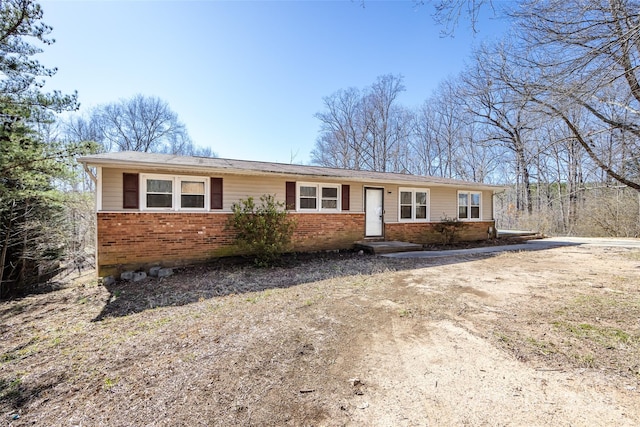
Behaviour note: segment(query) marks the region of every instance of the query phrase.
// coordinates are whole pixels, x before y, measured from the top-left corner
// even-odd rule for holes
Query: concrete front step
[[[497,229],[497,237],[502,238],[545,238],[542,234],[536,231],[522,230],[515,230]]]
[[[355,249],[361,249],[367,252],[375,254],[383,254],[400,252],[417,251],[423,250],[423,245],[398,241],[359,241],[355,243]]]

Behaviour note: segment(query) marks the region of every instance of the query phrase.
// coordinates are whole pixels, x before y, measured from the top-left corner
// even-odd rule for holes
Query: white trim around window
[[[399,222],[430,222],[430,193],[429,189],[423,188],[406,188],[400,187],[398,193],[398,218]]]
[[[341,211],[341,184],[316,183],[296,182],[296,211],[303,212],[337,212]]]
[[[166,211],[209,211],[209,178],[200,176],[182,176],[150,174],[140,174],[140,202],[141,210]]]
[[[478,221],[482,220],[482,192],[476,191],[458,191],[457,214],[457,219],[464,221]]]

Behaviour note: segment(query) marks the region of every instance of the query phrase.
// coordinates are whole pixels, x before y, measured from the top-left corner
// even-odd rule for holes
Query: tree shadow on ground
[[[10,408],[11,413],[5,414],[12,419],[17,420],[22,409],[27,406],[29,402],[40,397],[49,390],[66,381],[68,376],[63,372],[49,372],[43,377],[33,382],[28,385],[22,382],[22,378],[19,376],[8,378],[0,378],[0,404],[5,408]]]
[[[284,256],[282,266],[269,268],[257,268],[249,260],[233,258],[217,260],[205,265],[176,269],[173,276],[160,279],[150,278],[137,282],[118,281],[106,287],[110,296],[108,302],[94,321],[99,321],[106,318],[124,316],[160,307],[185,305],[191,303],[221,296],[264,291],[270,289],[287,288],[307,283],[343,277],[374,274],[392,271],[400,271],[465,262],[496,256],[503,252],[486,253],[471,255],[460,255],[431,258],[385,258],[352,251],[341,251],[309,254],[293,254]]]
[[[17,289],[12,290],[10,294],[4,295],[0,298],[0,302],[20,300],[30,296],[54,293],[66,287],[72,282],[85,279],[89,276],[95,279],[95,271],[94,266],[86,265],[81,268],[74,267],[70,268],[63,267],[57,270],[55,274],[50,277],[43,277],[43,281],[30,284]],[[0,316],[2,311],[0,311]]]

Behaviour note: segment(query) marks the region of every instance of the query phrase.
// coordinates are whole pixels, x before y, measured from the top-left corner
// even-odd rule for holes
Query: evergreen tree
[[[47,38],[52,29],[41,21],[43,13],[41,7],[31,0],[0,0],[0,297],[15,293],[40,280],[61,257],[64,250],[60,233],[64,232],[62,193],[55,189],[55,181],[65,177],[69,170],[69,163],[74,155],[86,151],[90,144],[85,143],[69,146],[47,142],[34,130],[40,124],[53,120],[54,113],[77,108],[77,95],[64,95],[56,91],[48,93],[42,91],[46,78],[55,74],[56,70],[45,67],[32,57],[42,51],[42,47],[53,43],[52,39]]]

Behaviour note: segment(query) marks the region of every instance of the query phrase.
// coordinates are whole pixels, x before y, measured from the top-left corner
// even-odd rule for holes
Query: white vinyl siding
[[[428,221],[433,222],[438,222],[448,218],[450,219],[458,217],[458,189],[449,187],[439,187],[429,187],[428,206]],[[400,217],[400,191],[405,191],[406,187],[394,186],[385,186],[385,222],[389,223],[398,222],[405,222]],[[481,202],[481,220],[492,219],[492,209],[491,204],[492,190],[480,191],[470,191],[476,193],[480,193],[482,197]],[[463,192],[469,193],[468,190]]]
[[[200,171],[189,175],[200,179],[209,181],[209,176],[221,176],[224,180],[224,200],[223,209],[214,211],[220,213],[226,213],[231,212],[231,205],[241,199],[245,199],[250,196],[257,200],[264,194],[275,195],[275,200],[284,204],[286,193],[286,181],[296,181],[290,177],[275,177],[267,176],[206,174]],[[136,173],[154,175],[153,171],[130,169],[101,167],[101,211],[123,211],[123,173]],[[446,217],[457,218],[458,213],[457,198],[458,188],[431,186],[429,190],[429,200],[428,213],[430,222],[437,222]],[[338,188],[342,183],[350,184],[350,208],[349,213],[364,213],[364,187],[381,187],[380,183],[362,182],[346,182],[328,179],[322,182]],[[393,223],[399,221],[399,192],[400,186],[395,184],[384,185],[384,223]],[[493,219],[492,204],[492,190],[482,190],[481,219],[488,220]],[[209,208],[209,184],[205,187],[206,199],[205,206]],[[144,185],[140,182],[140,194],[144,193]],[[196,209],[188,209],[184,211],[203,211]],[[306,182],[316,186],[321,183]],[[296,187],[296,200],[299,193]],[[181,175],[177,170],[175,176]]]
[[[493,205],[493,191],[483,191],[482,194],[482,220],[494,220]]]
[[[109,211],[123,210],[123,173],[131,171],[119,169],[113,169],[102,167],[102,209]]]

